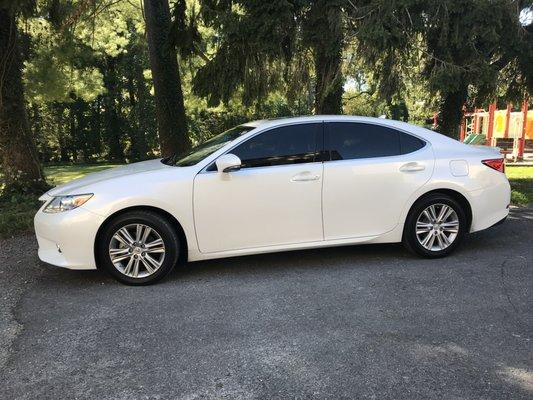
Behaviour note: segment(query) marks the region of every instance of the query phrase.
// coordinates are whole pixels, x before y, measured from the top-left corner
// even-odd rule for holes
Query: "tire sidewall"
[[[97,247],[97,256],[99,265],[116,279],[121,282],[130,285],[147,285],[157,282],[169,273],[177,263],[179,256],[179,238],[171,224],[158,214],[152,212],[142,211],[133,211],[118,216],[109,222],[104,228],[98,239]],[[114,234],[122,227],[128,225],[137,223],[144,224],[155,230],[161,237],[165,245],[165,257],[162,265],[154,274],[143,278],[132,278],[125,275],[118,271],[112,262],[109,253],[109,244]]]
[[[422,256],[429,258],[437,258],[446,256],[455,250],[461,243],[466,233],[467,225],[467,221],[465,213],[460,204],[454,198],[441,194],[433,194],[421,199],[414,204],[406,220],[406,224],[404,230],[404,242],[410,250]],[[419,242],[416,235],[416,222],[420,214],[428,207],[433,204],[444,204],[452,207],[458,216],[459,224],[459,230],[457,236],[451,245],[445,249],[440,251],[431,251],[426,249]]]

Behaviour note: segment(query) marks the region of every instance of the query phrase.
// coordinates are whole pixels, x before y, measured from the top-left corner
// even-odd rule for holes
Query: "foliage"
[[[33,230],[33,218],[40,205],[38,200],[34,196],[18,195],[8,199],[0,197],[0,238],[13,236],[19,233]]]
[[[512,190],[511,197],[511,202],[516,205],[531,206],[533,205],[533,166],[508,166],[506,169],[506,174],[510,182]]]
[[[404,75],[416,64],[423,65],[420,76],[426,81],[429,93],[439,101],[439,130],[447,135],[456,136],[463,106],[468,101],[473,104],[482,104],[491,100],[499,93],[509,99],[523,96],[526,89],[531,90],[531,71],[532,43],[529,32],[520,25],[518,17],[520,10],[515,1],[507,0],[487,1],[439,0],[370,0],[357,3],[359,7],[353,6],[350,12],[352,26],[357,32],[358,49],[368,67],[374,66],[379,92],[386,100],[400,95],[405,89]]]

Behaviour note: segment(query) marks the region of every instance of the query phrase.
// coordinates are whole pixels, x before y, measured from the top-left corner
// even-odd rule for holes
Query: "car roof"
[[[386,126],[411,133],[433,143],[437,142],[443,145],[453,145],[459,143],[455,140],[438,133],[425,128],[400,121],[383,118],[368,117],[364,116],[342,115],[314,115],[312,116],[305,116],[282,118],[268,119],[253,121],[243,124],[243,126],[263,129],[289,124],[293,124],[309,122],[362,122]]]

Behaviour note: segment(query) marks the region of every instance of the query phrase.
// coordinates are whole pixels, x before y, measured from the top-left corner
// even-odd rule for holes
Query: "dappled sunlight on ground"
[[[98,172],[107,169],[121,165],[122,164],[106,163],[101,164],[91,164],[69,165],[49,166],[45,168],[45,174],[49,183],[53,185],[59,185],[84,176],[90,173]]]
[[[520,368],[507,367],[503,367],[498,373],[509,383],[514,384],[519,386],[523,389],[531,392],[533,397],[533,371]]]

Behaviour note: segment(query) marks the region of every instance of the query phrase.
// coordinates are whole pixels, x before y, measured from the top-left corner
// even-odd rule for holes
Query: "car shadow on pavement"
[[[467,238],[467,245],[460,248],[452,255],[445,259],[431,260],[424,259],[410,253],[400,244],[371,244],[279,252],[192,262],[179,265],[157,284],[171,283],[186,280],[217,278],[244,275],[270,275],[274,273],[290,273],[315,270],[331,271],[347,268],[388,268],[393,267],[426,264],[452,264],[470,251],[467,246],[477,250],[488,244],[477,243],[476,238]],[[103,270],[70,270],[48,265],[39,261],[40,267],[46,270],[41,279],[49,281],[55,281],[74,286],[106,285],[113,284],[120,285]]]
[[[283,272],[332,268],[339,269],[345,268],[364,267],[370,265],[384,265],[416,258],[403,249],[400,244],[378,244],[374,245],[341,246],[327,248],[287,251],[235,257],[203,261],[191,262],[171,274],[171,279],[179,279],[185,277],[196,277],[207,276],[211,274],[269,274],[275,272]]]
[[[305,270],[338,269],[397,264],[420,259],[406,251],[400,244],[377,244],[373,245],[342,246],[327,248],[289,251],[192,262],[179,265],[157,284],[170,283],[185,280],[191,280],[232,275],[254,274],[261,274],[268,275],[273,273],[294,272]],[[63,285],[83,286],[116,284],[121,285],[102,270],[71,270],[60,268],[38,261],[39,267],[43,272],[40,279],[50,282],[54,281],[59,282]]]

